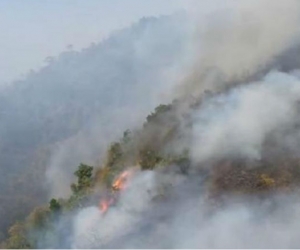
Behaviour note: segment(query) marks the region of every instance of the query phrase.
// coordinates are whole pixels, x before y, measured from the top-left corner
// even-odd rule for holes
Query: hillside
[[[1,139],[0,146],[0,201],[2,205],[0,212],[0,227],[3,234],[12,222],[25,216],[33,207],[46,201],[48,196],[56,186],[55,179],[58,175],[54,172],[63,169],[72,182],[72,170],[81,161],[95,162],[109,141],[121,134],[128,127],[135,126],[142,117],[144,113],[149,111],[158,104],[166,72],[176,66],[175,59],[180,57],[184,47],[184,17],[180,14],[172,17],[150,18],[144,18],[130,27],[116,32],[99,44],[93,44],[88,48],[78,51],[67,51],[54,58],[47,58],[48,65],[36,72],[30,72],[26,78],[15,83],[0,93],[0,135]],[[100,137],[104,134],[108,135],[105,140],[98,141],[95,137]],[[143,101],[145,93],[147,93],[149,101]],[[75,140],[77,144],[70,149],[70,145]],[[68,152],[60,156],[63,150]],[[47,168],[50,172],[44,175]],[[138,107],[134,103],[141,103]],[[108,127],[107,124],[116,124]],[[89,139],[94,138],[94,143]],[[67,189],[69,184],[65,182]],[[126,118],[131,115],[131,119]]]
[[[0,148],[1,204],[2,248],[152,248],[299,248],[300,127],[300,2],[296,0],[278,1],[251,1],[229,1],[218,10],[207,15],[196,8],[185,12],[158,18],[144,18],[127,29],[117,31],[102,42],[81,51],[66,51],[56,58],[47,57],[48,65],[37,72],[31,72],[24,81],[17,82],[0,94],[1,142]]]
[[[215,150],[214,156],[197,163],[193,154],[192,140],[195,126],[198,122],[196,113],[200,110],[205,113],[206,105],[212,105],[216,108],[220,108],[220,95],[206,93],[198,101],[176,100],[170,104],[158,106],[153,113],[147,116],[145,123],[139,128],[132,131],[125,131],[122,138],[110,145],[101,166],[93,167],[81,163],[75,174],[78,182],[71,184],[72,195],[66,199],[51,199],[48,205],[35,208],[26,219],[13,225],[9,231],[9,238],[1,245],[6,248],[116,248],[130,247],[134,248],[153,247],[157,248],[161,247],[174,248],[177,244],[173,237],[179,232],[169,227],[170,223],[178,226],[177,216],[186,216],[181,209],[196,205],[200,211],[191,210],[195,220],[204,216],[209,224],[218,217],[219,213],[239,211],[239,206],[249,206],[251,216],[258,216],[252,213],[253,203],[260,213],[267,213],[270,221],[274,223],[285,199],[292,204],[288,197],[297,194],[300,183],[300,158],[285,146],[283,137],[277,140],[277,135],[283,135],[281,129],[266,134],[260,149],[261,155],[259,159],[252,158],[247,151],[247,156],[237,150],[217,155]],[[240,218],[243,232],[248,232],[244,226],[254,227],[255,223]],[[185,239],[180,246],[195,247],[200,246]],[[226,147],[232,147],[238,140],[226,141]],[[193,223],[188,221],[186,230],[193,230]],[[246,240],[258,238],[255,234],[246,236]],[[248,246],[265,246],[259,241]],[[160,236],[160,227],[169,229]],[[201,243],[211,248],[212,242]],[[225,244],[221,237],[216,244]],[[281,73],[275,73],[275,77],[286,76]],[[260,83],[250,83],[253,85],[260,88]],[[205,128],[205,120],[200,122]],[[296,129],[292,123],[290,129]],[[245,89],[250,88],[246,84]],[[289,225],[289,221],[283,221]],[[221,110],[227,109],[223,106]]]

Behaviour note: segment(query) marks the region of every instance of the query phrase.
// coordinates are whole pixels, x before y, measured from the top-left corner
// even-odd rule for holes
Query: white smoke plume
[[[202,109],[195,113],[193,136],[192,154],[195,161],[199,162],[211,159],[213,157],[240,156],[244,158],[256,159],[260,160],[262,147],[267,135],[276,130],[279,131],[292,126],[298,119],[298,103],[300,99],[300,83],[299,79],[291,75],[277,72],[272,72],[265,77],[263,81],[240,86],[231,90],[227,94],[222,94],[208,101],[204,104]],[[296,134],[300,131],[295,131]]]
[[[49,197],[67,197],[70,193],[70,185],[74,177],[73,173],[78,165],[82,162],[100,167],[109,144],[121,137],[123,132],[128,129],[134,129],[142,124],[145,118],[154,108],[163,102],[172,100],[170,93],[175,83],[174,79],[182,72],[182,66],[186,63],[180,61],[183,56],[185,44],[187,39],[183,38],[186,31],[186,18],[180,14],[168,17],[143,19],[127,29],[116,33],[111,39],[99,44],[95,50],[96,56],[83,54],[78,61],[84,69],[91,59],[94,72],[90,72],[91,76],[81,75],[83,82],[88,81],[97,96],[97,102],[100,107],[98,113],[90,113],[91,118],[84,127],[80,128],[79,132],[58,143],[49,160],[46,173],[46,181],[49,192]],[[180,48],[175,54],[160,56],[159,49],[166,48],[174,52],[176,47]],[[77,79],[76,67],[71,69],[68,77]],[[83,90],[81,99],[89,98]],[[108,46],[107,56],[103,54]],[[65,72],[63,64],[60,71]],[[105,72],[99,73],[98,67]],[[172,56],[179,60],[171,60]],[[86,106],[87,111],[92,107]],[[70,85],[75,85],[71,80]],[[91,53],[92,47],[88,49]],[[105,61],[108,56],[108,62]],[[69,78],[64,80],[68,82]]]
[[[72,240],[74,248],[207,248],[298,248],[300,243],[297,234],[300,227],[298,221],[300,215],[298,211],[299,199],[298,195],[271,197],[263,202],[249,197],[249,200],[229,197],[227,203],[220,208],[212,210],[199,186],[197,188],[195,182],[182,179],[175,181],[174,175],[172,185],[180,187],[173,192],[174,197],[155,207],[152,194],[157,194],[162,183],[158,183],[151,172],[145,172],[137,177],[139,183],[134,183],[124,194],[119,205],[110,209],[107,214],[102,215],[97,207],[89,207],[82,210],[74,217]],[[194,192],[189,189],[179,191],[184,183],[185,187],[194,187]],[[164,185],[169,184],[167,176]]]
[[[279,1],[265,0],[246,0],[242,1],[226,0],[224,1],[211,1],[215,8],[215,10],[204,17],[198,14],[207,3],[198,3],[191,12],[194,23],[194,39],[191,43],[193,48],[191,49],[193,64],[191,72],[187,74],[184,80],[184,85],[179,88],[180,92],[197,95],[206,89],[214,90],[220,88],[224,88],[224,82],[237,81],[242,81],[245,77],[250,76],[263,69],[273,62],[279,55],[299,41],[299,25],[300,3],[296,0]]]
[[[154,172],[146,172],[138,176],[140,177],[135,179],[130,184],[129,190],[120,197],[119,206],[115,207],[112,207],[109,213],[103,215],[100,211],[98,207],[90,207],[80,211],[74,220],[74,248],[99,247],[99,244],[103,246],[112,242],[117,238],[120,238],[136,228],[139,225],[141,217],[141,213],[150,207],[150,200],[149,191],[155,191]]]
[[[300,81],[297,71],[283,74],[270,66],[277,57],[296,44],[299,37],[299,27],[300,1],[277,1],[263,0],[261,1],[226,1],[222,3],[223,9],[208,16],[208,20],[201,18],[200,24],[195,15],[192,20],[197,20],[195,39],[191,48],[197,47],[193,60],[193,66],[180,84],[180,94],[197,95],[206,89],[217,90],[227,90],[213,95],[192,111],[193,117],[192,140],[190,147],[192,160],[196,166],[212,159],[238,157],[257,160],[261,159],[263,145],[267,137],[273,133],[282,139],[282,145],[294,148],[299,144],[300,132],[295,125],[299,119]],[[82,209],[73,217],[71,235],[73,248],[188,248],[292,248],[300,246],[300,242],[297,236],[300,228],[298,207],[300,200],[298,194],[270,196],[263,201],[252,197],[229,197],[223,206],[212,209],[205,196],[206,192],[203,184],[204,176],[179,176],[173,173],[164,174],[152,171],[138,173],[125,191],[121,193],[117,205],[104,214],[95,206]],[[259,80],[249,83],[245,78],[254,74],[263,69],[269,72]],[[238,81],[238,86],[227,84],[232,81]],[[287,135],[286,130],[292,131]],[[193,14],[197,14],[196,7]]]
[[[122,98],[126,97],[128,104],[119,111],[120,107],[116,105],[107,110],[99,119],[94,122],[87,133],[82,131],[78,134],[60,144],[58,148],[54,153],[48,165],[47,176],[47,181],[51,190],[50,196],[67,196],[72,177],[72,171],[81,161],[89,162],[93,165],[98,164],[101,154],[109,143],[121,135],[122,131],[142,123],[143,117],[159,104],[169,102],[174,97],[190,95],[198,96],[206,89],[212,90],[223,89],[233,81],[243,82],[243,77],[253,75],[259,70],[269,65],[279,55],[298,42],[299,34],[298,24],[300,11],[300,3],[296,0],[281,1],[261,0],[248,0],[240,2],[231,0],[223,1],[214,0],[209,3],[205,2],[191,1],[187,11],[188,21],[183,22],[171,20],[170,25],[177,25],[179,30],[185,30],[186,37],[184,41],[183,51],[176,56],[177,61],[164,68],[159,72],[152,72],[157,75],[146,80],[142,72],[136,71],[135,78],[139,80],[130,92],[124,92]],[[142,36],[135,43],[133,49],[134,56],[144,64],[148,64],[147,60],[156,61],[151,57],[151,53],[159,43],[148,34],[156,34],[161,37],[169,32],[162,34],[160,27],[151,27],[152,31],[146,26]],[[118,87],[109,92],[110,98],[119,98]]]

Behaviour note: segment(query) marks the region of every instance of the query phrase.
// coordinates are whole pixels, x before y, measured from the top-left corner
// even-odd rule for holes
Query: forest
[[[99,43],[93,43],[87,48],[77,51],[70,47],[58,56],[46,58],[46,66],[37,71],[30,71],[24,79],[14,82],[0,92],[0,236],[1,248],[11,249],[46,248],[282,248],[296,248],[300,245],[298,237],[299,228],[300,140],[300,32],[298,28],[300,19],[300,3],[293,0],[279,2],[266,1],[232,2],[224,9],[202,18],[196,9],[192,13],[185,11],[158,17],[145,17],[126,28],[116,31]]]

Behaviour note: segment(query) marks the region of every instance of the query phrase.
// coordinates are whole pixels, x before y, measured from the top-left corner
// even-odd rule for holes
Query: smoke
[[[298,120],[300,93],[300,83],[299,79],[291,75],[277,72],[270,72],[261,82],[251,83],[234,88],[228,92],[215,97],[207,101],[200,110],[195,112],[194,117],[193,140],[192,151],[193,159],[197,162],[202,162],[214,158],[224,158],[239,157],[259,160],[261,157],[262,148],[267,136],[276,131],[277,135],[284,132],[286,128],[293,127]],[[294,129],[294,135],[299,134],[299,130]]]
[[[188,53],[187,57],[191,60],[192,68],[186,72],[177,89],[180,96],[199,95],[206,89],[213,90],[213,95],[205,99],[201,104],[191,108],[192,118],[190,151],[194,169],[204,165],[210,160],[239,157],[243,159],[260,160],[263,156],[263,147],[269,137],[275,138],[281,147],[298,152],[300,133],[298,126],[299,118],[300,83],[298,71],[288,72],[281,72],[273,68],[276,60],[297,43],[299,36],[298,26],[300,6],[299,1],[261,1],[226,1],[221,10],[213,13],[199,22],[196,15],[191,17],[198,24],[188,30],[195,30],[194,42],[189,43],[191,51],[196,50],[193,56]],[[297,193],[286,195],[269,195],[263,199],[253,196],[226,197],[224,203],[213,205],[207,197],[209,192],[205,183],[205,176],[200,174],[190,175],[180,175],[172,171],[161,172],[157,170],[137,173],[125,191],[120,193],[117,204],[109,209],[106,214],[102,214],[97,206],[90,206],[79,210],[73,217],[70,233],[71,243],[69,247],[78,248],[276,248],[299,247],[300,243],[298,238],[299,222],[299,197]],[[248,81],[253,76],[257,76],[255,81]],[[182,126],[182,130],[188,130],[187,126]],[[147,94],[143,91],[142,98]],[[192,14],[198,14],[196,9]],[[174,144],[174,148],[181,146]]]
[[[147,73],[144,68],[129,68],[129,72],[133,72],[130,81],[137,82],[131,87],[116,86],[112,89],[106,88],[107,93],[114,102],[109,108],[84,131],[62,143],[53,154],[47,168],[47,181],[50,185],[50,196],[63,196],[68,194],[69,186],[72,177],[71,173],[81,161],[88,162],[94,165],[100,162],[107,145],[121,135],[123,130],[136,127],[142,123],[143,117],[159,104],[169,102],[175,97],[198,96],[207,89],[220,91],[236,82],[242,82],[246,77],[254,75],[260,70],[270,67],[275,59],[298,41],[299,36],[298,23],[300,4],[297,0],[279,1],[262,0],[264,1],[245,1],[241,2],[233,1],[213,1],[210,5],[193,2],[197,8],[188,8],[186,15],[176,15],[167,21],[161,21],[163,25],[144,25],[142,34],[132,42],[132,36],[126,35],[122,39],[122,43],[130,48],[122,47],[116,53],[125,60],[124,51],[131,51],[134,60],[149,68]],[[180,52],[174,56],[174,61],[165,65],[158,61],[162,61],[156,54],[158,49],[168,47],[167,43],[177,43],[179,35],[184,36],[184,40],[180,42]],[[233,135],[223,130],[222,134],[218,135],[218,126],[203,128],[202,123],[197,130],[209,129],[209,133],[214,134],[215,140],[219,147],[223,147],[222,142]],[[264,138],[254,130],[250,137],[255,135],[257,141],[242,150],[259,159],[259,154],[256,149]],[[205,150],[201,147],[199,156],[196,148],[192,150],[197,157],[210,157],[203,154],[213,154],[213,137],[200,140],[209,145]],[[251,139],[241,138],[242,141],[234,146],[238,147]],[[243,115],[248,116],[247,111],[240,110],[240,121]],[[119,74],[110,68],[109,74]],[[201,136],[201,132],[197,131],[194,138]],[[226,148],[226,151],[235,151],[235,148]],[[234,125],[225,125],[230,130]],[[161,70],[154,70],[161,65]],[[231,123],[240,122],[232,119]],[[159,36],[160,40],[152,39]],[[122,112],[118,111],[122,105]]]
[[[122,137],[124,131],[128,129],[132,130],[139,126],[143,123],[146,114],[150,113],[156,106],[166,101],[172,101],[170,91],[174,86],[174,79],[181,72],[180,67],[186,63],[179,60],[184,56],[186,27],[186,16],[180,13],[171,16],[158,18],[145,18],[128,28],[115,33],[110,38],[96,46],[88,48],[86,52],[82,51],[77,59],[69,67],[59,60],[62,65],[58,69],[58,73],[66,75],[64,81],[77,88],[73,82],[69,82],[68,78],[76,78],[81,77],[82,82],[88,82],[88,87],[83,86],[79,99],[90,99],[97,103],[99,107],[94,108],[94,103],[83,104],[85,109],[95,109],[86,115],[88,119],[78,132],[67,138],[56,143],[56,147],[51,156],[47,167],[46,178],[50,197],[66,197],[70,192],[70,185],[74,177],[73,173],[78,165],[82,162],[100,167],[105,156],[106,150],[110,143]],[[87,74],[85,68],[89,66],[91,72]],[[59,66],[50,64],[50,69]],[[77,69],[76,63],[82,68]],[[79,87],[81,82],[75,82]],[[89,55],[92,51],[95,55]]]
[[[246,77],[250,76],[267,67],[282,53],[299,41],[299,17],[300,5],[299,1],[293,0],[283,1],[261,0],[248,1],[212,1],[218,8],[206,16],[197,14],[199,8],[194,8],[191,15],[195,25],[193,29],[194,33],[193,48],[193,63],[192,70],[185,77],[184,82],[179,89],[180,93],[199,95],[203,90],[208,89],[213,90],[222,89],[230,83],[237,81],[243,81]],[[199,3],[200,7],[204,7]]]
[[[73,221],[72,248],[209,248],[298,248],[300,243],[297,234],[299,227],[298,219],[300,215],[298,210],[299,200],[298,195],[282,196],[273,196],[263,201],[250,197],[248,199],[228,197],[227,202],[219,208],[212,208],[204,194],[194,180],[187,180],[182,177],[176,179],[174,175],[166,175],[162,177],[160,172],[160,182],[155,177],[155,173],[145,172],[137,175],[130,187],[122,196],[118,205],[110,209],[107,214],[102,215],[97,207],[89,207],[82,210],[75,216]],[[159,204],[155,204],[154,196],[158,195],[163,185],[170,184],[170,179],[173,186],[171,195],[165,191],[165,200]]]
[[[105,155],[108,145],[113,141],[119,139],[127,128],[134,128],[139,123],[141,123],[144,112],[144,110],[137,110],[133,115],[132,108],[124,108],[124,107],[117,110],[113,108],[109,110],[109,113],[102,114],[102,117],[93,121],[89,127],[83,129],[75,135],[61,142],[58,142],[50,158],[46,173],[46,177],[48,190],[48,195],[51,197],[67,197],[71,194],[70,185],[74,180],[74,176],[73,173],[78,165],[82,162],[86,164],[98,167],[101,167],[102,162],[106,155]]]
[[[74,220],[74,243],[73,248],[99,247],[99,244],[103,246],[104,245],[114,241],[116,239],[124,236],[131,231],[138,227],[141,220],[141,213],[149,208],[150,200],[149,191],[155,191],[154,172],[147,172],[140,175],[131,182],[128,191],[120,198],[118,207],[114,207],[105,215],[99,213],[99,207],[91,207],[84,209],[78,213]]]

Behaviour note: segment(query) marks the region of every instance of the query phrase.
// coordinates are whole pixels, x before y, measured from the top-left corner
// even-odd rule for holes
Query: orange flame
[[[100,205],[99,203],[101,213],[104,213],[102,214],[106,213],[110,206],[114,201],[112,198],[108,200],[105,200],[107,199],[100,201]]]
[[[123,172],[114,182],[112,186],[113,190],[117,191],[125,189],[126,185],[126,183],[127,181],[130,176],[131,172],[127,170],[128,171]]]
[[[113,182],[112,187],[113,190],[116,191],[124,190],[126,188],[126,184],[128,180],[129,177],[131,176],[132,172],[128,170],[125,170],[121,175],[117,177],[117,179]],[[110,206],[115,202],[115,198],[112,197],[108,199],[107,198],[100,201],[99,206],[99,208],[102,214],[106,213]]]

